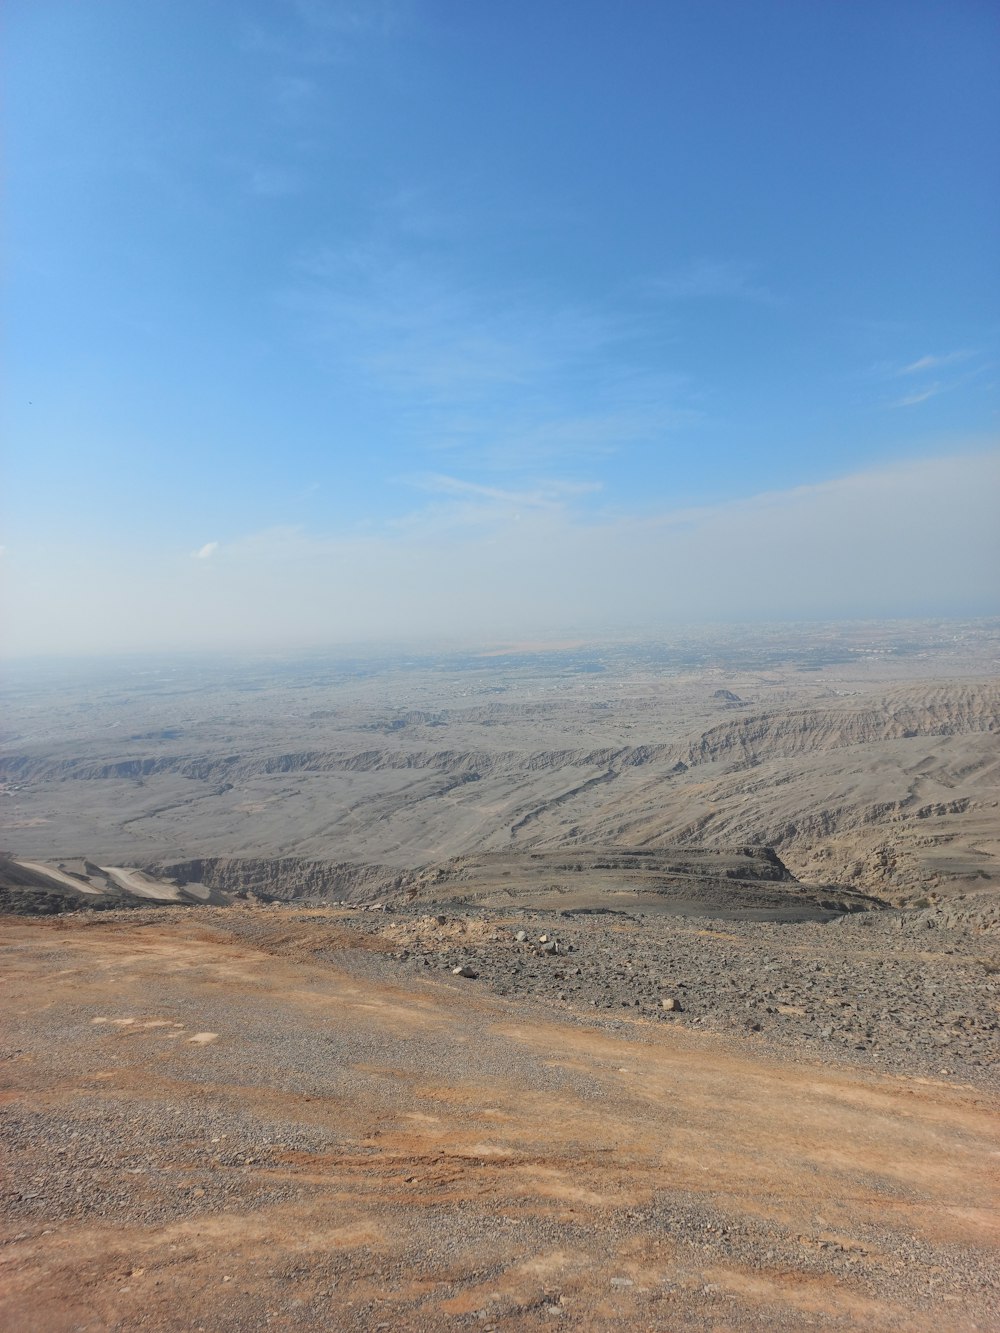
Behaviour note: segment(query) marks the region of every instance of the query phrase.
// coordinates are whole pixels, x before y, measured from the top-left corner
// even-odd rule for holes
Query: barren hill
[[[1000,861],[1000,685],[995,678],[923,679],[864,687],[838,670],[801,676],[778,669],[765,679],[738,677],[739,709],[704,677],[602,679],[600,695],[592,682],[511,679],[502,699],[458,705],[453,684],[415,676],[407,690],[437,706],[388,711],[374,686],[351,685],[338,709],[314,707],[331,692],[317,688],[287,717],[288,694],[271,696],[275,710],[222,721],[209,715],[215,700],[185,697],[185,724],[137,732],[124,744],[100,712],[89,735],[25,744],[0,758],[0,773],[7,783],[7,848],[30,860],[88,856],[124,866],[227,856],[418,868],[476,852],[579,846],[698,847],[773,846],[803,882],[843,884],[893,899],[997,886]],[[175,704],[152,703],[158,721],[170,722]]]

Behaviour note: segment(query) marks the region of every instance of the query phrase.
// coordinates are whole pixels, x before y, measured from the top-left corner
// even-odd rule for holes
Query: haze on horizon
[[[3,523],[4,653],[14,656],[443,638],[541,638],[684,621],[994,615],[1000,612],[1000,447],[997,442],[999,14],[984,3],[756,4],[453,5],[440,0],[167,1],[11,0],[6,13],[8,317]]]

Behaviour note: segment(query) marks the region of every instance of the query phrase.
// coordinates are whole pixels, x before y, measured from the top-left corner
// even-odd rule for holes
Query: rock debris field
[[[566,914],[519,912],[515,923],[491,921],[486,914],[422,915],[387,925],[369,916],[355,917],[355,927],[400,947],[390,956],[402,966],[455,973],[458,968],[502,996],[533,996],[590,1020],[610,1021],[625,1011],[679,1025],[743,1035],[790,1055],[849,1061],[911,1073],[953,1075],[996,1086],[1000,1048],[1000,904],[993,897],[908,913],[860,913],[825,924],[780,925],[699,919],[644,918],[625,913]]]

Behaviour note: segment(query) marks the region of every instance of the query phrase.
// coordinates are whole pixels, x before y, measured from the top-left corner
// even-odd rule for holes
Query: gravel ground
[[[923,911],[856,914],[828,924],[801,923],[793,925],[609,913],[564,914],[521,912],[501,917],[475,908],[395,908],[390,912],[345,911],[342,923],[394,947],[387,958],[402,968],[453,973],[457,967],[476,973],[474,978],[455,977],[457,986],[475,981],[502,996],[539,998],[592,1021],[627,1013],[677,1025],[747,1035],[773,1055],[844,1062],[911,1075],[953,1077],[981,1086],[998,1087],[1000,1069],[1000,906],[995,899],[970,899]],[[253,917],[245,915],[231,923],[246,938],[254,937]],[[291,920],[309,922],[310,914],[290,911]]]
[[[989,1026],[977,1023],[962,1069],[942,1080],[935,1042],[914,1041],[892,1012],[905,1006],[920,1033],[938,1023],[938,1006],[996,1015],[990,924],[976,908],[947,926],[935,914],[786,927],[594,915],[493,917],[473,911],[291,909],[285,907],[86,914],[11,927],[5,952],[10,991],[4,1143],[9,1162],[0,1255],[0,1320],[19,1333],[147,1329],[532,1329],[550,1326],[685,1329],[899,1328],[936,1330],[996,1328],[995,1192],[989,1177],[997,1154]],[[869,1046],[814,1034],[815,1021],[844,997]],[[913,1077],[883,1078],[896,1060]]]

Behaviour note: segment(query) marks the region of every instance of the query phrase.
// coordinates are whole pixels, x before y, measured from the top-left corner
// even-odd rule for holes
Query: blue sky
[[[991,3],[701,2],[273,0],[11,1],[7,7],[7,367],[3,522],[12,650],[248,643],[272,634],[307,643],[369,635],[520,632],[670,623],[672,616],[995,613],[997,548],[998,168],[1000,15]],[[726,534],[752,506],[786,516],[778,565],[751,537],[726,549]],[[857,493],[909,508],[886,536],[851,530]],[[736,562],[754,572],[735,607],[729,571]],[[850,574],[837,558],[850,545],[870,562]],[[504,578],[524,579],[520,602],[503,595]],[[924,570],[929,523],[940,563]],[[809,512],[803,549],[787,537]],[[581,555],[601,543],[603,571]],[[687,598],[667,593],[683,571]]]

